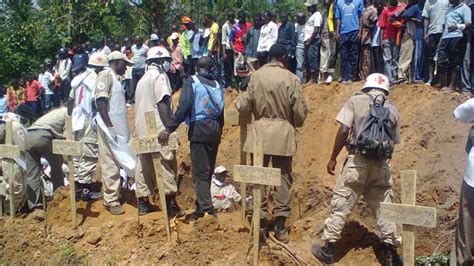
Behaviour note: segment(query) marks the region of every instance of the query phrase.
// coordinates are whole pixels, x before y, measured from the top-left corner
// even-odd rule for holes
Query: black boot
[[[276,239],[286,244],[287,243],[289,242],[289,237],[288,232],[285,227],[285,223],[287,218],[283,216],[277,216],[276,219],[275,231],[275,235]]]
[[[143,215],[153,212],[154,208],[153,207],[150,203],[146,197],[143,197],[138,199],[138,213],[140,216]]]
[[[264,244],[266,240],[268,233],[268,228],[267,221],[265,219],[261,219],[260,222],[260,233],[259,240],[261,244]]]
[[[91,184],[82,184],[81,183],[82,187],[80,198],[83,201],[94,201],[99,199],[102,198],[102,193],[97,191],[93,191],[92,188]]]
[[[326,242],[325,246],[322,247],[318,244],[313,244],[312,249],[312,254],[320,261],[325,264],[332,264],[334,259],[334,243],[328,242]]]
[[[83,187],[83,184],[77,182],[77,181],[73,182],[75,183],[75,193],[76,201],[80,201],[81,200],[81,196]]]
[[[395,247],[391,244],[385,243],[382,245],[384,246],[385,254],[386,259],[384,265],[402,266],[403,265],[403,261],[401,257],[398,254]]]
[[[176,199],[176,195],[167,195],[166,198],[166,202],[167,210],[169,218],[180,217],[182,217],[187,213],[179,207],[177,202]]]

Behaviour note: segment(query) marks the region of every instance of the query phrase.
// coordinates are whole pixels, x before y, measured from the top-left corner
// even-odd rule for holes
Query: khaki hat
[[[313,0],[306,0],[305,4],[303,4],[307,7],[314,6],[312,5],[317,5],[317,2]]]
[[[88,64],[92,66],[106,67],[109,66],[108,63],[108,58],[106,54],[98,52],[97,52],[93,54],[89,57],[89,59]]]
[[[123,60],[127,62],[129,65],[133,64],[133,62],[131,60],[130,61],[126,55],[118,51],[113,51],[107,57],[109,62],[115,60]]]
[[[215,174],[221,174],[228,171],[227,170],[224,166],[219,166],[215,168],[214,173]]]

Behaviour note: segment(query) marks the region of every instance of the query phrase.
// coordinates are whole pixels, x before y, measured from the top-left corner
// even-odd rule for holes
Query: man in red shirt
[[[40,115],[41,117],[41,107],[40,103],[38,99],[42,92],[43,88],[41,84],[36,80],[34,75],[30,74],[27,78],[28,78],[27,85],[27,91],[26,104],[28,104],[34,111],[34,113],[32,119],[34,122]]]
[[[252,24],[246,20],[246,12],[242,10],[237,13],[238,18],[238,22],[233,25],[229,38],[229,40],[231,43],[231,47],[233,47],[234,55],[234,74],[238,83],[242,80],[237,75],[237,70],[240,68],[246,68],[246,64],[244,56],[245,48],[243,38],[252,26]]]
[[[406,7],[406,3],[399,3],[398,0],[390,0],[389,6],[385,7],[380,17],[379,22],[379,26],[383,32],[382,35],[382,43],[383,51],[384,69],[385,75],[388,76],[390,83],[393,84],[397,83],[398,79],[399,58],[400,52],[400,44],[397,40],[398,31],[401,26],[400,19],[401,15]]]

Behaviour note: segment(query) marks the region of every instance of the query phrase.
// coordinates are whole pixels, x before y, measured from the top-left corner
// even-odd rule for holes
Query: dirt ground
[[[133,197],[130,192],[124,191],[126,215],[112,216],[104,208],[101,201],[90,203],[80,202],[78,206],[79,230],[71,230],[71,214],[67,189],[60,189],[49,204],[48,234],[45,238],[45,223],[37,223],[28,218],[0,219],[0,262],[11,264],[89,264],[93,265],[114,264],[225,264],[247,264],[251,262],[252,251],[247,253],[249,245],[249,227],[241,221],[240,211],[220,214],[218,220],[208,217],[194,224],[188,224],[183,221],[172,223],[172,243],[167,243],[161,211],[140,217],[140,226],[137,225],[137,213]],[[439,225],[434,229],[418,228],[416,243],[416,256],[429,255],[435,252],[447,252],[451,246],[457,217],[458,199],[466,158],[464,147],[469,126],[455,122],[452,117],[452,110],[467,97],[457,94],[446,94],[424,85],[395,86],[389,98],[400,110],[402,143],[396,147],[394,157],[390,163],[394,179],[395,201],[399,203],[399,170],[413,169],[418,171],[417,204],[434,207],[438,209]],[[313,242],[319,242],[322,227],[329,211],[328,206],[336,178],[326,174],[326,164],[329,158],[337,128],[334,118],[345,100],[362,86],[359,82],[349,86],[338,85],[305,87],[304,92],[310,113],[303,128],[298,130],[298,152],[293,162],[294,180],[292,191],[292,215],[287,223],[290,229],[290,247],[309,264],[319,265],[311,256],[310,247]],[[379,265],[381,257],[381,249],[374,220],[364,201],[360,199],[343,233],[343,239],[336,244],[337,265]],[[193,207],[193,190],[191,181],[189,147],[186,135],[186,126],[180,127],[181,145],[178,155],[179,177],[181,182],[179,203],[191,212]],[[230,169],[239,162],[239,127],[226,125],[218,157],[218,163]],[[281,249],[270,243],[260,249],[260,262],[270,265],[294,263]],[[226,97],[228,108],[232,108],[237,95],[228,93]],[[338,158],[338,170],[344,161],[345,153]]]

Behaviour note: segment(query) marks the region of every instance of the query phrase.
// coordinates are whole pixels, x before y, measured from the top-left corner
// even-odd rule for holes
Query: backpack
[[[375,97],[368,95],[373,100],[373,104],[371,105],[369,115],[365,118],[362,129],[356,140],[356,145],[359,152],[363,155],[373,159],[390,159],[394,150],[394,138],[392,128],[392,124],[390,120],[390,110],[384,107],[386,99],[382,94]]]
[[[189,123],[201,120],[216,120],[222,113],[224,109],[224,96],[223,91],[217,81],[215,87],[202,83],[196,75],[191,76],[193,80],[192,87],[195,98],[190,119],[187,119],[186,123],[189,124]]]

